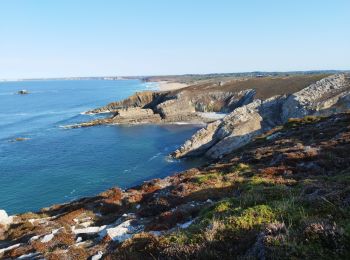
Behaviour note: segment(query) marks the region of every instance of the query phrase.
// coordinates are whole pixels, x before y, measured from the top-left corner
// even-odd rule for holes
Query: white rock
[[[54,238],[54,234],[47,234],[49,235],[45,235],[41,240],[42,243],[46,243],[50,241]]]
[[[33,259],[41,254],[39,253],[31,253],[23,255],[22,255],[16,259]]]
[[[91,260],[98,260],[102,258],[103,254],[102,250],[101,252],[100,250],[97,254],[91,257]]]
[[[41,236],[40,235],[36,235],[36,236],[31,237],[29,241],[34,241],[40,238]]]
[[[8,216],[8,215],[5,210],[0,210],[0,224],[6,226],[6,225],[10,225],[13,221],[13,217],[12,216]]]
[[[107,226],[105,225],[103,226],[96,226],[90,227],[79,229],[75,229],[75,227],[72,227],[72,232],[75,234],[91,234],[98,233],[105,229],[106,229]]]
[[[178,224],[178,225],[181,229],[185,229],[189,227],[193,222],[193,220],[191,220],[182,224]]]
[[[131,225],[131,222],[134,220],[128,220],[120,224],[115,227],[106,229],[106,234],[114,241],[122,242],[127,239],[131,237],[134,234],[140,231],[143,227],[141,226],[135,226]]]
[[[42,243],[46,243],[50,241],[54,238],[55,234],[56,234],[62,229],[64,228],[58,228],[60,229],[56,229],[51,232],[51,233],[44,236],[41,241]]]
[[[8,251],[19,247],[20,246],[22,245],[19,243],[14,245],[13,245],[6,248],[0,249],[0,255]]]
[[[86,228],[90,226],[93,222],[92,221],[89,221],[81,223],[78,225],[82,226]]]

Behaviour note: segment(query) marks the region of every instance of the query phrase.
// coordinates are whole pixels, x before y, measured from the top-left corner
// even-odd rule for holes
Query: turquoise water
[[[60,126],[91,120],[98,116],[84,115],[80,113],[116,100],[124,98],[138,91],[146,89],[147,85],[135,80],[119,81],[97,80],[38,81],[0,82],[0,207],[12,214],[28,211],[34,211],[53,204],[66,202],[85,196],[92,196],[113,186],[125,188],[138,184],[145,180],[158,177],[163,177],[196,165],[199,161],[179,160],[169,160],[167,155],[196,131],[198,127],[189,125],[159,126],[152,125],[142,126],[100,126],[88,128],[70,129],[65,129]],[[14,95],[19,89],[26,89],[31,93],[27,95]],[[29,139],[23,141],[13,141],[17,137]]]

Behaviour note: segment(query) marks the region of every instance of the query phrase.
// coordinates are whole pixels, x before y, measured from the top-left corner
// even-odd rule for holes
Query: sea
[[[68,129],[65,126],[91,120],[105,115],[87,115],[83,112],[125,98],[138,91],[157,89],[157,83],[145,83],[139,80],[32,80],[24,81],[0,82],[0,209],[4,209],[10,214],[17,214],[30,211],[36,211],[54,204],[64,203],[84,197],[93,196],[112,187],[118,186],[123,189],[137,185],[154,178],[161,178],[202,164],[200,159],[175,160],[167,156],[194,133],[201,126],[184,124],[174,125],[109,125],[84,128]],[[16,93],[24,88],[30,94],[20,95]]]

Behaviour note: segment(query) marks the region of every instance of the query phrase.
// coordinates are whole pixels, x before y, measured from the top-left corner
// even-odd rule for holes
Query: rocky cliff
[[[104,124],[133,124],[164,123],[172,123],[182,121],[193,123],[211,123],[214,119],[206,116],[205,112],[214,112],[229,113],[239,107],[249,104],[256,98],[265,100],[275,95],[294,93],[325,77],[324,73],[314,75],[301,75],[255,78],[226,78],[218,81],[214,78],[209,80],[200,80],[185,88],[177,90],[167,91],[146,91],[137,93],[124,100],[113,102],[105,106],[86,112],[87,114],[108,113],[113,115],[105,118],[92,121],[69,127],[80,127]]]
[[[349,76],[344,74],[340,74],[327,77],[293,94],[289,95],[276,96],[265,100],[256,100],[251,103],[239,107],[235,109],[223,119],[210,124],[196,133],[177,150],[172,155],[177,158],[195,155],[205,155],[211,158],[219,158],[228,153],[248,143],[255,136],[276,126],[286,122],[289,118],[298,118],[310,115],[328,115],[338,112],[347,111],[350,107],[350,84]]]
[[[80,127],[97,125],[102,124],[136,124],[159,123],[169,123],[183,121],[196,123],[213,121],[213,119],[205,117],[204,112],[221,112],[226,113],[231,111],[236,108],[249,103],[253,100],[255,91],[250,89],[233,92],[229,92],[212,88],[195,91],[186,88],[180,91],[160,92],[152,92],[148,91],[137,93],[124,100],[111,103],[106,106],[85,112],[88,114],[107,113],[113,113],[112,117],[92,121],[80,124],[72,127]]]

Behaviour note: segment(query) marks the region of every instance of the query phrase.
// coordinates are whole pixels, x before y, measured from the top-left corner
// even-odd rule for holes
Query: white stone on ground
[[[74,225],[72,228],[72,232],[75,234],[92,234],[100,232],[105,229],[106,229],[107,226],[105,225],[101,226],[96,226],[84,228],[79,229],[75,229]]]
[[[20,246],[22,245],[19,243],[14,245],[13,245],[6,248],[0,249],[0,255],[8,251],[19,247]]]
[[[114,241],[122,242],[129,238],[134,234],[138,232],[142,229],[142,226],[135,226],[131,225],[131,222],[134,220],[127,220],[115,227],[106,229],[106,232],[109,237]]]
[[[64,228],[58,228],[60,229],[56,229],[51,232],[51,233],[44,236],[41,241],[42,243],[46,243],[50,241],[54,238],[55,234],[56,234],[62,229]]]
[[[13,221],[13,217],[12,216],[8,216],[7,212],[4,210],[0,210],[0,224],[6,226],[6,225],[10,225]]]
[[[191,220],[182,224],[178,224],[179,227],[183,229],[185,229],[189,227],[193,222],[193,220]]]
[[[101,252],[100,250],[97,254],[91,257],[91,260],[98,260],[102,258],[103,254],[102,250]]]
[[[34,257],[37,257],[41,254],[39,253],[35,252],[37,253],[31,253],[23,255],[22,255],[16,259],[37,259]]]

